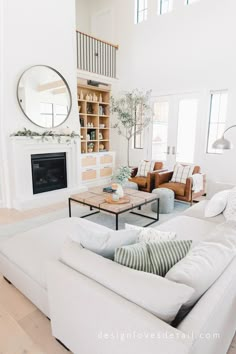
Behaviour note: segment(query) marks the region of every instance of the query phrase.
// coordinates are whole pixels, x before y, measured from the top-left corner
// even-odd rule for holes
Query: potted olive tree
[[[111,97],[111,111],[116,121],[111,128],[117,129],[119,135],[125,138],[127,142],[127,166],[130,166],[130,148],[131,140],[135,134],[141,134],[144,128],[148,126],[152,118],[152,112],[150,100],[151,96],[151,91],[142,92],[136,89],[130,92],[126,92],[117,98]]]

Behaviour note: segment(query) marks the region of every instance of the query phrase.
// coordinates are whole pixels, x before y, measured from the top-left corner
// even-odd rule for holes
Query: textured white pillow
[[[235,251],[221,244],[212,242],[200,242],[197,246],[193,247],[186,256],[173,267],[169,271],[166,275],[167,279],[192,287],[196,291],[185,305],[187,308],[192,306],[210,287],[217,279],[219,277],[235,255]]]
[[[174,168],[173,176],[172,177],[171,182],[173,182],[186,183],[186,179],[189,177],[191,177],[193,173],[194,167],[193,165],[186,165],[176,164]]]
[[[206,205],[205,212],[205,217],[211,218],[209,217],[214,217],[222,213],[225,209],[227,204],[228,198],[230,192],[229,190],[225,190],[217,193],[210,199]]]
[[[236,188],[232,188],[234,189],[230,190],[228,197],[228,201],[225,209],[223,215],[225,216],[226,220],[235,219],[236,217]]]
[[[155,242],[161,241],[165,241],[172,240],[177,237],[175,232],[160,231],[154,228],[149,228],[141,227],[129,224],[125,224],[125,229],[128,230],[135,230],[140,231],[138,237],[138,242],[144,242],[157,241]]]
[[[125,230],[113,231],[111,230],[102,232],[100,231],[88,229],[85,225],[80,225],[78,232],[71,234],[71,239],[76,242],[80,243],[83,247],[96,253],[104,257],[113,259],[116,248],[118,248],[126,245],[130,245],[134,243],[138,242],[138,238],[140,231],[138,230]]]
[[[148,173],[148,172],[152,172],[154,168],[155,162],[156,161],[148,161],[142,160],[144,161],[140,161],[138,168],[137,176],[144,176],[146,177]]]
[[[80,247],[79,244],[68,240],[64,247],[61,258],[61,261],[79,272],[101,284],[115,293],[145,309],[159,318],[168,323],[172,322],[181,307],[192,295],[195,290],[183,284],[178,284],[156,275],[139,271],[123,266]]]

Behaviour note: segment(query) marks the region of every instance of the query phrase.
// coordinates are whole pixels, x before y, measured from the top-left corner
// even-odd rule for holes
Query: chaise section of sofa
[[[52,329],[53,335],[65,344],[74,354],[121,354],[141,354],[145,353],[152,354],[186,354],[190,352],[192,341],[179,330],[172,327],[141,307],[119,295],[108,288],[63,264],[60,262],[51,262],[48,266],[49,299],[51,316]]]

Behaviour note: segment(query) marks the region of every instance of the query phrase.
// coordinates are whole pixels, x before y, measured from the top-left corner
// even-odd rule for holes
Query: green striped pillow
[[[189,250],[191,246],[192,242],[191,240],[175,240],[177,241],[157,242],[150,242],[146,244],[150,259],[151,267],[151,273],[153,273],[161,276],[165,276],[168,271],[178,262],[185,257]]]
[[[147,247],[145,242],[141,242],[132,245],[126,246],[120,247],[122,248],[117,248],[115,252],[114,261],[120,264],[131,268],[134,269],[146,272],[151,272],[151,265]]]

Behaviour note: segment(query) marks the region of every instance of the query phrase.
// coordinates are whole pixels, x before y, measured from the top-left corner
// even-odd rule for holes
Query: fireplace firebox
[[[50,191],[65,188],[67,187],[67,182],[66,159],[66,153],[63,152],[61,153],[36,154],[31,155],[32,176],[33,188],[33,194],[36,194]]]

